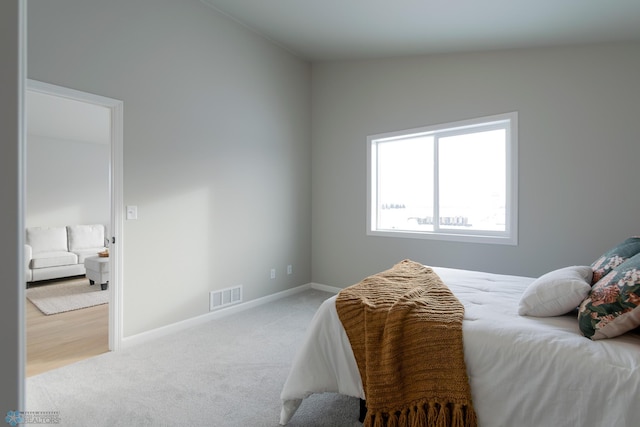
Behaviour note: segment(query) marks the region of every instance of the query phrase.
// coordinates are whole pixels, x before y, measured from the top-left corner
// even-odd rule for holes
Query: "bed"
[[[588,302],[595,282],[604,276],[611,278],[624,261],[635,260],[640,266],[640,257],[619,256],[619,244],[591,266],[571,266],[534,278],[438,267],[431,267],[464,306],[464,317],[462,322],[464,357],[478,425],[484,426],[640,426],[640,334],[630,323],[625,326],[629,330],[614,337],[586,338],[578,320],[577,299]],[[296,355],[281,393],[282,404],[280,424],[287,425],[304,399],[314,393],[337,393],[366,399],[357,364],[348,338],[337,314],[335,295],[319,306]],[[631,310],[636,317],[640,317],[638,310]],[[637,249],[640,254],[640,238]]]

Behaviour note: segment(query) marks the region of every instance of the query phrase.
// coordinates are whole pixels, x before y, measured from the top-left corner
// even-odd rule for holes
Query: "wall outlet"
[[[287,265],[287,274],[290,275],[292,274],[292,265]]]
[[[270,272],[270,277],[271,279],[275,279],[276,277],[276,269],[274,268],[272,268]]]

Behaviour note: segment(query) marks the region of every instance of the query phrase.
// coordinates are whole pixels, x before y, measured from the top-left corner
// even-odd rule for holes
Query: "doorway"
[[[121,241],[123,222],[123,193],[122,189],[123,161],[123,101],[34,80],[27,80],[26,91],[27,108],[26,113],[26,121],[29,126],[29,99],[36,99],[40,95],[51,101],[59,101],[75,108],[84,106],[88,109],[106,112],[108,117],[106,149],[108,161],[105,190],[108,194],[108,226],[106,233],[109,243],[109,284],[107,292],[109,292],[108,317],[108,350],[113,351],[119,350],[122,339],[122,316],[121,312],[122,302],[122,246]],[[78,117],[79,113],[77,109],[75,114],[70,112],[71,117],[59,117],[49,124],[52,128],[66,122],[68,127],[79,122]],[[86,131],[82,125],[78,125],[76,131]],[[29,160],[27,154],[27,175],[29,174]],[[29,184],[27,180],[26,191],[29,192]],[[27,139],[27,153],[29,144]]]

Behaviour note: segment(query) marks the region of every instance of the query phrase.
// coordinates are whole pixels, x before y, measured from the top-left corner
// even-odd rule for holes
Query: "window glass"
[[[439,143],[438,171],[439,173],[440,227],[451,229],[459,228],[473,230],[505,231],[506,223],[506,184],[505,131],[501,129],[491,131],[466,134],[440,138]]]
[[[369,168],[368,185],[368,234],[378,235],[511,244],[517,244],[517,133],[516,112],[501,115],[372,136],[368,137]]]
[[[390,230],[410,230],[415,229],[419,219],[429,216],[433,211],[433,170],[431,166],[425,167],[425,163],[429,165],[433,165],[433,137],[416,137],[378,144],[378,193],[379,197],[378,210],[378,228]],[[432,226],[423,223],[419,229],[432,230]]]

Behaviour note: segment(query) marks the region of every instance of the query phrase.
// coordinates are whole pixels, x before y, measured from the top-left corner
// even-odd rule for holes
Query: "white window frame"
[[[510,112],[501,114],[411,129],[372,135],[367,137],[367,235],[374,236],[429,239],[452,241],[513,245],[517,245],[518,239],[518,162],[518,133],[517,112]],[[376,150],[378,143],[415,136],[436,135],[440,136],[465,133],[474,129],[489,129],[498,127],[506,129],[506,214],[505,231],[459,230],[446,229],[440,228],[437,220],[433,220],[434,226],[433,231],[389,230],[377,230],[378,192],[377,186],[378,182]],[[434,195],[435,199],[434,218],[438,218],[437,192],[438,184],[436,172],[434,182]],[[434,168],[437,173],[437,161],[434,161]],[[437,142],[435,150],[437,153]]]

